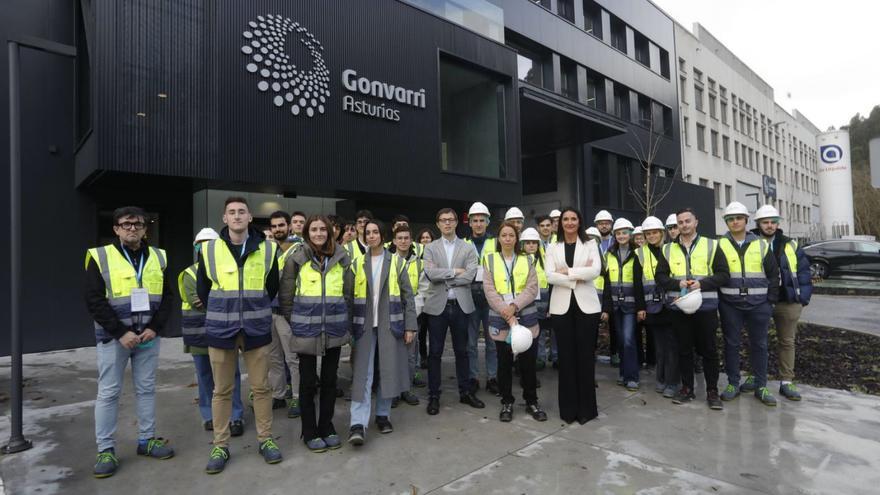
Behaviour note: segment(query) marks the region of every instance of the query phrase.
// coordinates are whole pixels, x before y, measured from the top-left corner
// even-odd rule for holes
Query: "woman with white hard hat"
[[[483,289],[490,308],[489,317],[489,330],[491,338],[495,343],[498,357],[498,379],[502,406],[499,417],[502,422],[510,422],[513,417],[513,405],[515,401],[512,391],[513,360],[517,358],[527,411],[536,421],[547,421],[547,415],[539,406],[536,392],[537,380],[535,366],[537,346],[533,345],[533,340],[539,333],[538,312],[534,302],[539,293],[537,273],[529,257],[519,247],[519,232],[512,221],[504,221],[498,230],[496,251],[485,255],[483,260],[484,274]],[[528,328],[527,333],[522,327]]]
[[[549,311],[558,346],[559,389],[558,394],[560,418],[567,423],[577,422],[584,424],[598,415],[595,390],[595,351],[601,306],[595,290],[594,280],[600,275],[602,264],[597,243],[587,237],[585,223],[580,212],[571,206],[562,209],[557,242],[551,245],[546,253],[546,268],[548,283],[552,286]]]
[[[636,225],[632,233],[633,240],[637,247],[640,247],[645,244],[646,240],[641,225]]]
[[[605,289],[603,295],[603,307],[602,320],[606,321],[613,316],[617,335],[617,340],[620,344],[621,363],[619,367],[618,385],[624,385],[629,391],[637,391],[639,387],[639,373],[640,365],[638,357],[636,338],[636,320],[642,321],[645,317],[645,305],[642,290],[642,268],[635,254],[636,246],[632,239],[633,224],[628,220],[621,217],[616,220],[613,226],[614,242],[606,253]]]
[[[547,358],[547,341],[550,340],[550,356],[555,368],[558,356],[555,339],[550,337],[551,326],[548,312],[549,304],[549,284],[547,280],[545,269],[545,255],[541,247],[541,236],[535,228],[528,228],[523,231],[521,239],[523,250],[530,258],[538,276],[539,294],[535,304],[538,310],[540,333],[537,343],[537,358],[538,362],[537,369],[541,369]]]

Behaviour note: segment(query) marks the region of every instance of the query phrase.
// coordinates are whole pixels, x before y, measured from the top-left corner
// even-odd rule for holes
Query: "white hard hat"
[[[633,235],[638,234],[643,234],[643,228],[640,226],[635,226],[632,233]]]
[[[516,355],[528,351],[533,342],[532,333],[529,329],[519,324],[515,324],[510,330],[510,343],[513,354]]]
[[[207,227],[200,230],[196,236],[193,245],[197,244],[202,241],[214,240],[219,239],[218,233],[212,228]]]
[[[634,228],[633,224],[629,220],[625,218],[621,217],[614,222],[612,230],[615,231],[622,229],[626,229],[633,230]]]
[[[599,222],[600,221],[613,221],[613,218],[611,214],[606,210],[602,210],[598,212],[594,218],[594,224]]]
[[[595,227],[590,227],[586,229],[586,232],[588,236],[593,236],[599,238],[601,238],[601,234],[597,228]]]
[[[696,290],[689,292],[685,295],[676,299],[674,302],[679,308],[683,312],[687,314],[693,314],[698,310],[702,303],[702,298],[700,289],[696,289]]]
[[[665,223],[666,226],[677,226],[677,215],[674,213],[668,216]]]
[[[524,229],[520,237],[520,241],[539,241],[540,243],[540,238],[539,234],[535,228],[530,227],[525,229]]]
[[[767,218],[779,218],[780,215],[777,209],[773,206],[768,204],[760,207],[757,211],[755,215],[755,221]]]
[[[553,209],[549,214],[549,216],[552,220],[552,218],[557,218],[561,216],[561,211],[557,209]]]
[[[512,207],[505,212],[504,220],[519,219],[524,219],[524,216],[521,210],[517,207]]]
[[[471,206],[468,212],[468,216],[478,214],[482,214],[490,217],[490,213],[486,205],[481,202],[474,202]]]
[[[642,231],[653,230],[663,230],[666,228],[663,224],[660,219],[654,216],[648,216],[643,222],[641,226]]]
[[[747,207],[741,203],[736,201],[733,201],[725,208],[723,216],[726,217],[732,215],[744,215],[748,217],[749,213]]]

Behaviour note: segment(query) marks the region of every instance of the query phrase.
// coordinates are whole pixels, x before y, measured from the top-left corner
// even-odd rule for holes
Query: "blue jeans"
[[[364,385],[363,397],[364,401],[352,401],[350,408],[350,426],[361,425],[366,429],[369,422],[371,411],[371,393],[374,374],[374,368],[377,349],[374,345],[370,350],[368,356],[357,355],[357,359],[367,359],[368,363],[367,368],[367,374]],[[376,404],[376,416],[382,416],[389,417],[393,398],[382,398],[381,379],[377,389]],[[377,328],[372,328],[374,342],[378,343]]]
[[[487,379],[495,379],[497,375],[497,350],[489,334],[488,316],[489,312],[489,307],[484,297],[474,297],[475,310],[468,317],[468,343],[467,347],[470,379],[478,379],[479,375],[479,363],[478,340],[480,334],[481,324],[485,343],[485,356]]]
[[[118,415],[118,401],[121,393],[125,369],[131,359],[132,377],[136,398],[136,412],[138,420],[138,440],[146,440],[155,437],[155,392],[156,374],[161,339],[157,337],[150,346],[127,349],[115,339],[106,343],[97,343],[96,351],[98,371],[98,390],[95,405],[95,432],[98,451],[115,447],[114,435],[116,431]]]
[[[739,386],[741,378],[740,359],[741,334],[744,326],[747,330],[749,338],[749,353],[751,364],[751,371],[754,375],[756,388],[765,387],[767,382],[768,350],[768,328],[772,310],[769,303],[747,310],[739,309],[720,300],[719,309],[725,345],[725,369],[728,376],[728,383]]]
[[[192,355],[197,375],[199,398],[199,410],[203,423],[212,419],[212,403],[214,384],[213,375],[209,357],[206,353],[205,355]],[[243,416],[243,405],[241,397],[241,383],[239,366],[237,366],[235,372],[234,385],[232,400],[232,410],[231,421],[241,420]]]
[[[624,381],[628,382],[633,381],[639,383],[639,373],[640,365],[638,358],[635,330],[636,330],[636,314],[632,313],[625,313],[619,309],[615,309],[613,317],[618,338],[617,340],[621,351],[621,364],[619,368],[619,375]]]

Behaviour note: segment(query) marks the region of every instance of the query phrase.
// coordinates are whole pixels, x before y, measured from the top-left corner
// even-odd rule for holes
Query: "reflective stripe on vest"
[[[741,256],[736,246],[729,238],[725,237],[719,241],[721,249],[727,260],[730,272],[730,278],[728,283],[720,289],[721,296],[725,302],[741,305],[758,306],[767,301],[769,283],[763,265],[763,261],[769,250],[767,241],[760,239],[749,242]]]
[[[350,329],[350,321],[344,295],[344,267],[337,261],[333,266],[325,268],[314,259],[301,266],[298,271],[290,321],[292,333],[298,337],[313,338],[326,334],[331,337],[344,337]]]
[[[619,309],[626,313],[635,313],[634,267],[634,257],[631,257],[626,261],[622,263],[610,249],[605,254],[608,274],[609,274],[610,289],[612,296],[613,306],[615,310]]]
[[[482,267],[485,263],[485,259],[488,254],[497,252],[496,243],[496,238],[487,237],[484,242],[482,250],[477,250],[478,258],[478,262]],[[472,239],[466,239],[465,241],[473,245],[476,250],[476,245]]]
[[[257,250],[248,254],[243,267],[239,267],[238,262],[223,239],[208,241],[204,254],[207,275],[213,284],[207,301],[206,334],[212,337],[222,339],[232,338],[241,330],[251,337],[271,335],[271,302],[265,290],[265,283],[277,254],[277,244],[271,241],[261,241]]]
[[[352,319],[352,332],[356,340],[363,335],[366,325],[366,307],[372,296],[367,288],[373,284],[368,284],[368,278],[372,275],[365,272],[366,256],[362,256],[351,265],[355,276],[354,287],[354,299]],[[392,256],[391,260],[395,265],[393,269],[389,268],[387,287],[389,296],[389,319],[391,332],[397,337],[402,337],[405,332],[405,323],[399,283],[399,277],[403,268],[400,256]],[[369,326],[372,327],[372,321]]]
[[[677,280],[701,280],[713,275],[712,265],[717,249],[718,241],[700,236],[691,250],[686,254],[683,246],[675,242],[666,244],[663,249],[663,253],[669,264],[671,277]],[[698,311],[716,310],[718,305],[718,295],[716,291],[701,291],[702,303]],[[669,309],[680,311],[677,306],[673,304],[673,300],[681,295],[679,290],[667,292],[666,304]]]
[[[394,255],[404,261],[400,269],[407,272],[412,291],[414,295],[418,295],[418,288],[419,278],[423,268],[422,265],[422,259],[417,255],[413,254],[409,259],[405,259],[396,254]]]
[[[193,308],[185,296],[184,280],[187,276],[195,283],[197,276],[198,263],[187,268],[178,275],[178,287],[181,298],[181,308],[182,314],[181,327],[184,344],[188,346],[203,347],[207,346],[204,336],[205,334],[205,312]]]
[[[647,243],[636,250],[636,255],[639,259],[642,270],[642,279],[643,291],[646,307],[646,312],[650,314],[657,314],[662,310],[663,304],[663,292],[656,284],[656,271],[658,260]]]
[[[545,306],[549,305],[549,297],[550,291],[545,268],[539,264],[537,256],[529,255],[532,265],[535,269],[538,281],[540,296],[540,304]],[[536,304],[539,304],[537,301]],[[544,311],[545,315],[546,311]]]
[[[513,258],[512,280],[510,280],[506,263],[501,252],[490,252],[485,258],[484,270],[492,279],[497,293],[501,296],[510,295],[511,300],[524,291],[527,285],[529,270],[531,263],[528,255],[523,254],[517,255]],[[538,323],[537,306],[533,302],[521,309],[517,315],[519,324],[528,327],[532,327]],[[491,334],[497,334],[499,330],[503,330],[509,327],[506,321],[495,311],[490,306],[488,319]]]
[[[798,247],[797,241],[791,240],[784,245],[783,252],[784,256],[783,257],[787,262],[790,278],[798,301],[800,301],[801,290],[798,278],[798,264],[796,251]],[[781,277],[784,277],[783,268],[785,267],[780,266]]]
[[[113,243],[105,246],[92,248],[87,251],[85,265],[87,269],[90,258],[95,260],[105,284],[105,296],[122,324],[133,328],[136,333],[143,331],[147,326],[162,300],[164,273],[167,264],[164,250],[148,246],[149,252],[142,269],[140,283],[137,279],[137,273],[132,265]],[[131,290],[141,287],[146,288],[149,296],[150,311],[131,314]],[[99,323],[94,322],[96,340],[100,341],[112,338]]]

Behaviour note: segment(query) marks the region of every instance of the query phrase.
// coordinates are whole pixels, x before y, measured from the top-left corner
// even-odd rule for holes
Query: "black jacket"
[[[220,239],[226,243],[237,262],[239,269],[243,267],[248,256],[259,249],[260,244],[265,240],[265,235],[250,225],[248,232],[248,237],[246,241],[243,256],[241,256],[241,245],[235,246],[229,238],[228,227],[224,227],[220,233]],[[199,265],[196,282],[199,299],[207,304],[213,283],[207,275],[204,253],[199,251]],[[277,255],[273,262],[265,283],[265,289],[270,299],[274,299],[278,292],[280,280]],[[271,333],[261,337],[250,337],[245,334],[245,350],[257,348],[271,343]],[[206,339],[209,347],[229,349],[234,348],[237,336],[229,339],[217,339],[208,335]]]
[[[728,283],[730,276],[728,264],[726,259],[723,254],[719,255],[717,251],[712,264],[713,275],[700,281],[701,291],[716,291],[721,287]],[[665,256],[659,256],[655,278],[657,285],[668,291],[679,291],[679,280],[671,277],[669,264]],[[680,244],[680,237],[672,242],[672,249],[681,249],[686,255],[687,249]],[[693,240],[697,242],[700,236]]]
[[[87,309],[94,321],[103,327],[113,338],[118,339],[133,328],[121,323],[106,296],[106,286],[96,260],[91,257],[86,269],[85,298]],[[166,270],[163,279],[163,289],[162,300],[151,320],[148,327],[162,337],[166,334],[166,324],[175,306],[176,296],[171,282],[173,278]],[[122,246],[121,242],[117,240],[112,244],[120,253],[125,254],[123,249],[127,250],[132,260],[139,259],[143,252],[145,264],[150,254],[146,241],[142,241],[140,250],[132,251]],[[111,340],[106,338],[105,343]]]

